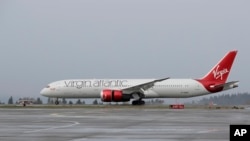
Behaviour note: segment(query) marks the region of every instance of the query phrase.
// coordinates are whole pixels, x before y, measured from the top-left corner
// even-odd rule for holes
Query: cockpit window
[[[46,88],[50,88],[49,84],[48,86],[47,84]]]

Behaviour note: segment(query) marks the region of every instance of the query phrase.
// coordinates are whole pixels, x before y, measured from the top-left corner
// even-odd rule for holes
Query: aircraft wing
[[[148,82],[137,85],[130,87],[122,89],[124,93],[130,94],[134,92],[138,92],[145,93],[143,92],[147,90],[152,87],[153,87],[156,82],[159,82],[169,79],[169,76],[168,78],[158,79]]]

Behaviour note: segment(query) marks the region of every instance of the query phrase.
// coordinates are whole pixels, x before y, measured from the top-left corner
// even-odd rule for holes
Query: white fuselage
[[[149,82],[155,79],[73,79],[71,80],[66,80],[58,81],[51,83],[45,88],[41,91],[42,95],[49,97],[60,98],[100,98],[100,94],[102,90],[106,89],[121,90],[130,87]],[[193,79],[168,79],[163,81],[154,83],[154,86],[144,91],[145,98],[184,98],[197,96],[209,94],[210,92],[206,90],[202,84],[197,81]]]

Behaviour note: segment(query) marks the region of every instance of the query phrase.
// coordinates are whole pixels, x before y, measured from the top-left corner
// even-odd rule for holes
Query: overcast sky
[[[166,77],[177,78],[200,78],[205,74],[230,50],[235,49],[239,51],[229,78],[229,80],[240,80],[240,87],[226,93],[244,92],[249,91],[250,71],[250,1],[246,0],[177,0],[107,0],[103,1],[91,0],[42,0],[38,1],[30,0],[0,0],[0,64],[1,68],[0,79],[0,102],[12,95],[16,99],[24,96],[41,97],[39,93],[41,89],[51,82],[56,80],[76,78],[162,78]]]

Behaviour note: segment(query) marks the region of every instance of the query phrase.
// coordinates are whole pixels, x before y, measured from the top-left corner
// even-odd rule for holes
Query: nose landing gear
[[[58,105],[59,103],[58,98],[56,98],[55,103],[55,105]]]

